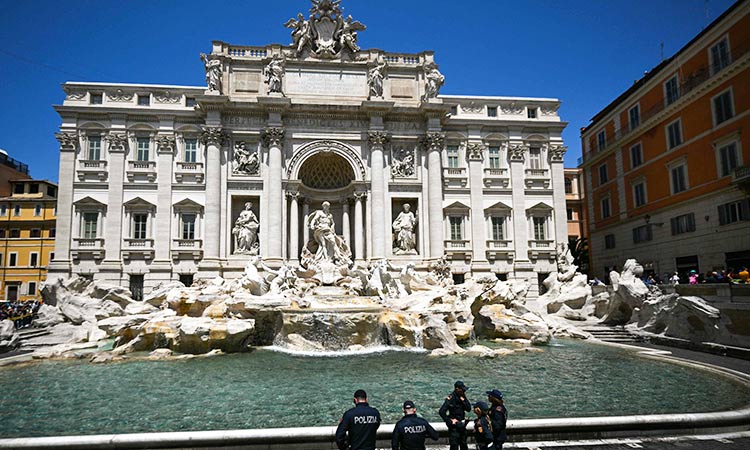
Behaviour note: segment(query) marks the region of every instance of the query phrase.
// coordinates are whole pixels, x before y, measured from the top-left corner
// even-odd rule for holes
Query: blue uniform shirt
[[[338,448],[342,450],[350,449],[353,450],[375,450],[376,446],[376,432],[379,427],[381,422],[381,418],[378,410],[370,406],[365,402],[361,402],[351,409],[345,412],[337,429],[335,437]]]
[[[433,440],[437,440],[439,436],[436,430],[424,419],[419,417],[415,414],[410,414],[405,416],[396,423],[392,437],[392,450],[425,450],[425,440],[428,435]]]

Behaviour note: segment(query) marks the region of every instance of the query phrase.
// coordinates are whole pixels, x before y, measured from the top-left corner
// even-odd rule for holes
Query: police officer
[[[466,397],[465,393],[468,389],[462,381],[456,381],[454,385],[454,391],[447,396],[443,404],[439,410],[439,414],[448,426],[450,450],[468,450],[465,423],[465,412],[471,411],[471,405]]]
[[[381,418],[378,410],[369,406],[366,392],[360,389],[354,392],[354,400],[355,407],[345,412],[337,428],[335,436],[337,446],[341,450],[375,450],[376,446],[376,432],[379,427],[381,422]]]
[[[394,428],[392,439],[392,450],[425,450],[425,440],[428,435],[433,440],[437,440],[439,436],[436,430],[425,419],[421,418],[416,415],[416,406],[412,401],[408,400],[403,405],[404,417],[397,422]]]
[[[476,444],[478,450],[494,450],[493,441],[493,432],[491,423],[488,416],[489,406],[484,401],[480,401],[474,404],[474,411],[477,417],[474,422],[474,436]]]
[[[507,439],[506,427],[508,415],[507,409],[504,405],[502,392],[497,389],[494,389],[486,392],[490,403],[490,409],[489,416],[493,431],[493,439],[495,447],[495,450],[502,450],[503,445]]]

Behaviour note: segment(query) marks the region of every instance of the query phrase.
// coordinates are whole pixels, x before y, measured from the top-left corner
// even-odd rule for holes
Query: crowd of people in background
[[[691,284],[689,285],[726,283],[731,284],[750,284],[750,273],[747,267],[743,267],[738,271],[732,268],[726,270],[703,272],[699,273],[695,270],[691,270],[687,273],[682,275],[675,271],[672,275],[665,274],[664,278],[668,283],[673,285],[680,284]],[[643,280],[647,285],[654,284],[660,284],[664,282],[653,275],[649,275]]]
[[[20,302],[0,302],[0,320],[4,320],[9,319],[13,321],[16,329],[25,328],[31,326],[35,314],[41,305],[40,301],[33,300]]]

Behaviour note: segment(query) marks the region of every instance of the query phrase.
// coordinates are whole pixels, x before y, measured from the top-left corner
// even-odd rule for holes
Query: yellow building
[[[48,264],[54,257],[57,192],[57,185],[48,181],[40,180],[11,180],[11,196],[0,198],[0,276],[2,299],[9,301],[41,299],[39,292],[40,285],[46,278]]]

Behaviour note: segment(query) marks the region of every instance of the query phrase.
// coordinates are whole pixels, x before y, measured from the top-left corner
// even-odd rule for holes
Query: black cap
[[[454,383],[454,388],[459,388],[465,391],[469,389],[468,388],[464,383],[464,382],[459,380]]]
[[[503,395],[502,392],[497,389],[494,389],[490,391],[486,391],[486,394],[491,397],[502,400],[503,399]]]
[[[408,400],[403,403],[403,408],[404,410],[408,409],[412,409],[415,408],[415,405],[413,401],[409,400]]]
[[[359,389],[354,392],[354,398],[361,399],[366,399],[367,397],[367,395],[365,391],[361,389]]]
[[[484,412],[489,411],[490,408],[489,407],[486,402],[482,401],[477,401],[473,406],[474,408],[478,408],[482,411]]]

